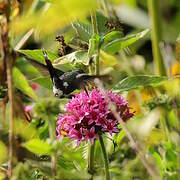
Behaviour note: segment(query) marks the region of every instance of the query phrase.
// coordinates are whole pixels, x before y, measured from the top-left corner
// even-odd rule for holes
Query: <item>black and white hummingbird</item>
[[[53,88],[53,92],[55,96],[59,98],[67,97],[75,90],[84,87],[86,91],[85,85],[86,87],[86,84],[96,78],[102,77],[104,76],[94,75],[90,75],[86,74],[83,70],[79,69],[71,71],[65,72],[64,72],[53,67],[53,66],[47,55],[46,51],[43,50],[44,57],[52,82]]]

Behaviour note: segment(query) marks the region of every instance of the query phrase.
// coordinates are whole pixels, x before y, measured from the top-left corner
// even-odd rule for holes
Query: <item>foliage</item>
[[[102,144],[96,138],[94,149],[94,163],[90,168],[90,143],[83,141],[80,145],[66,137],[66,132],[60,132],[65,136],[57,140],[56,124],[59,116],[65,113],[65,105],[69,102],[67,98],[59,99],[53,96],[52,87],[52,82],[47,69],[42,51],[45,49],[50,60],[55,68],[65,72],[74,70],[78,68],[82,69],[85,73],[93,75],[99,70],[104,88],[120,94],[129,101],[130,111],[136,115],[126,123],[127,131],[123,127],[123,123],[118,125],[119,132],[111,136],[104,132],[103,137],[108,157],[111,179],[153,179],[147,168],[144,164],[139,153],[129,141],[128,133],[133,137],[148,164],[158,175],[158,179],[176,180],[180,179],[179,171],[180,167],[179,155],[180,145],[180,83],[179,79],[180,71],[180,43],[179,39],[180,6],[178,0],[168,1],[159,0],[161,15],[162,30],[160,34],[164,43],[156,44],[156,47],[160,49],[166,69],[167,76],[156,75],[153,69],[157,68],[152,50],[151,23],[151,18],[148,14],[148,6],[146,1],[136,0],[63,0],[59,1],[51,0],[34,0],[30,1],[13,1],[9,4],[4,1],[0,1],[0,120],[0,179],[53,179],[100,179],[105,179],[104,170],[104,161],[101,149]],[[63,34],[63,40],[55,42],[55,37]],[[91,82],[87,87],[92,90],[95,84]],[[9,164],[10,160],[13,166],[11,175]],[[78,88],[73,94],[81,92]],[[13,158],[9,157],[12,149]],[[91,23],[94,17],[95,24]],[[12,116],[13,125],[10,120]],[[11,63],[9,67],[7,62]],[[12,84],[12,93],[10,90]]]

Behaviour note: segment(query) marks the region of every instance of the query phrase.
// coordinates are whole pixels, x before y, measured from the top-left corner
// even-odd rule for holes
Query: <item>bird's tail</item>
[[[49,72],[51,77],[51,80],[55,75],[55,69],[52,64],[47,55],[47,53],[44,49],[42,52],[43,52],[44,58]]]

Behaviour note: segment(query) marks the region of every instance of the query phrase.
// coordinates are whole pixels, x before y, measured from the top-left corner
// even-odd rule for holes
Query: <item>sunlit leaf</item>
[[[134,43],[145,36],[149,31],[149,29],[147,29],[139,33],[130,35],[123,38],[116,39],[108,43],[101,48],[105,51],[105,52],[110,53],[112,54],[117,52],[122,49]]]
[[[1,171],[0,173],[0,179],[5,179],[5,173],[4,175]]]
[[[83,18],[87,15],[88,15],[90,11],[96,8],[97,4],[96,0],[82,0],[84,1],[78,0],[64,0],[58,1],[52,0],[50,4],[47,4],[37,12],[32,14],[26,14],[15,21],[11,24],[11,29],[15,31],[16,32],[21,32],[33,27],[38,29],[37,30],[43,34],[50,34],[61,28],[65,27],[68,24],[76,19]]]
[[[89,41],[89,42],[88,57],[91,58],[95,53],[96,55],[99,47],[100,40],[100,36],[96,34],[94,34]]]
[[[7,158],[8,153],[7,149],[5,145],[1,140],[0,142],[0,164],[2,164]]]
[[[117,58],[109,54],[108,54],[105,52],[101,50],[100,53],[100,63],[102,63],[102,65],[106,67],[110,67],[115,66],[118,62]]]
[[[113,91],[118,92],[127,91],[132,89],[136,89],[141,87],[154,86],[160,85],[163,81],[167,80],[167,77],[163,76],[161,78],[161,76],[145,75],[139,75],[135,76],[131,76],[124,79],[117,84],[113,89]]]
[[[32,98],[36,101],[38,100],[38,98],[35,93],[31,87],[28,83],[28,82],[25,77],[18,68],[14,67],[13,70],[13,81],[16,88],[20,90],[27,95]]]
[[[18,50],[18,52],[25,55],[29,58],[37,61],[43,64],[45,63],[43,54],[41,49],[37,49],[33,50]],[[49,59],[52,61],[53,61],[59,57],[55,54],[49,51],[46,51]]]
[[[71,65],[79,63],[86,65],[88,65],[89,61],[88,55],[87,51],[80,50],[82,51],[76,51],[65,56],[59,58],[54,61],[53,64],[56,68],[57,67],[60,65],[64,64],[71,63]]]
[[[117,4],[126,4],[130,6],[135,7],[136,5],[136,0],[110,0],[110,2]]]
[[[51,152],[51,148],[50,144],[49,144],[46,142],[42,140],[38,139],[32,139],[22,144],[22,146],[26,148],[30,151],[38,155],[49,155]]]
[[[155,145],[160,143],[158,142],[162,142],[165,138],[165,134],[162,130],[154,129],[155,130],[151,130],[153,131],[151,132],[146,140],[146,144],[148,144],[150,146]]]

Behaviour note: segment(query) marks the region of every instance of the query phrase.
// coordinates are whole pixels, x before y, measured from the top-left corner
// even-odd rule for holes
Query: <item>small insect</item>
[[[47,55],[46,51],[43,51],[45,61],[52,81],[53,87],[53,92],[55,96],[61,98],[66,97],[70,94],[75,90],[80,88],[85,87],[86,84],[95,78],[103,77],[104,76],[89,75],[84,73],[84,71],[80,69],[74,70],[75,71],[64,72],[54,68],[52,64]]]

